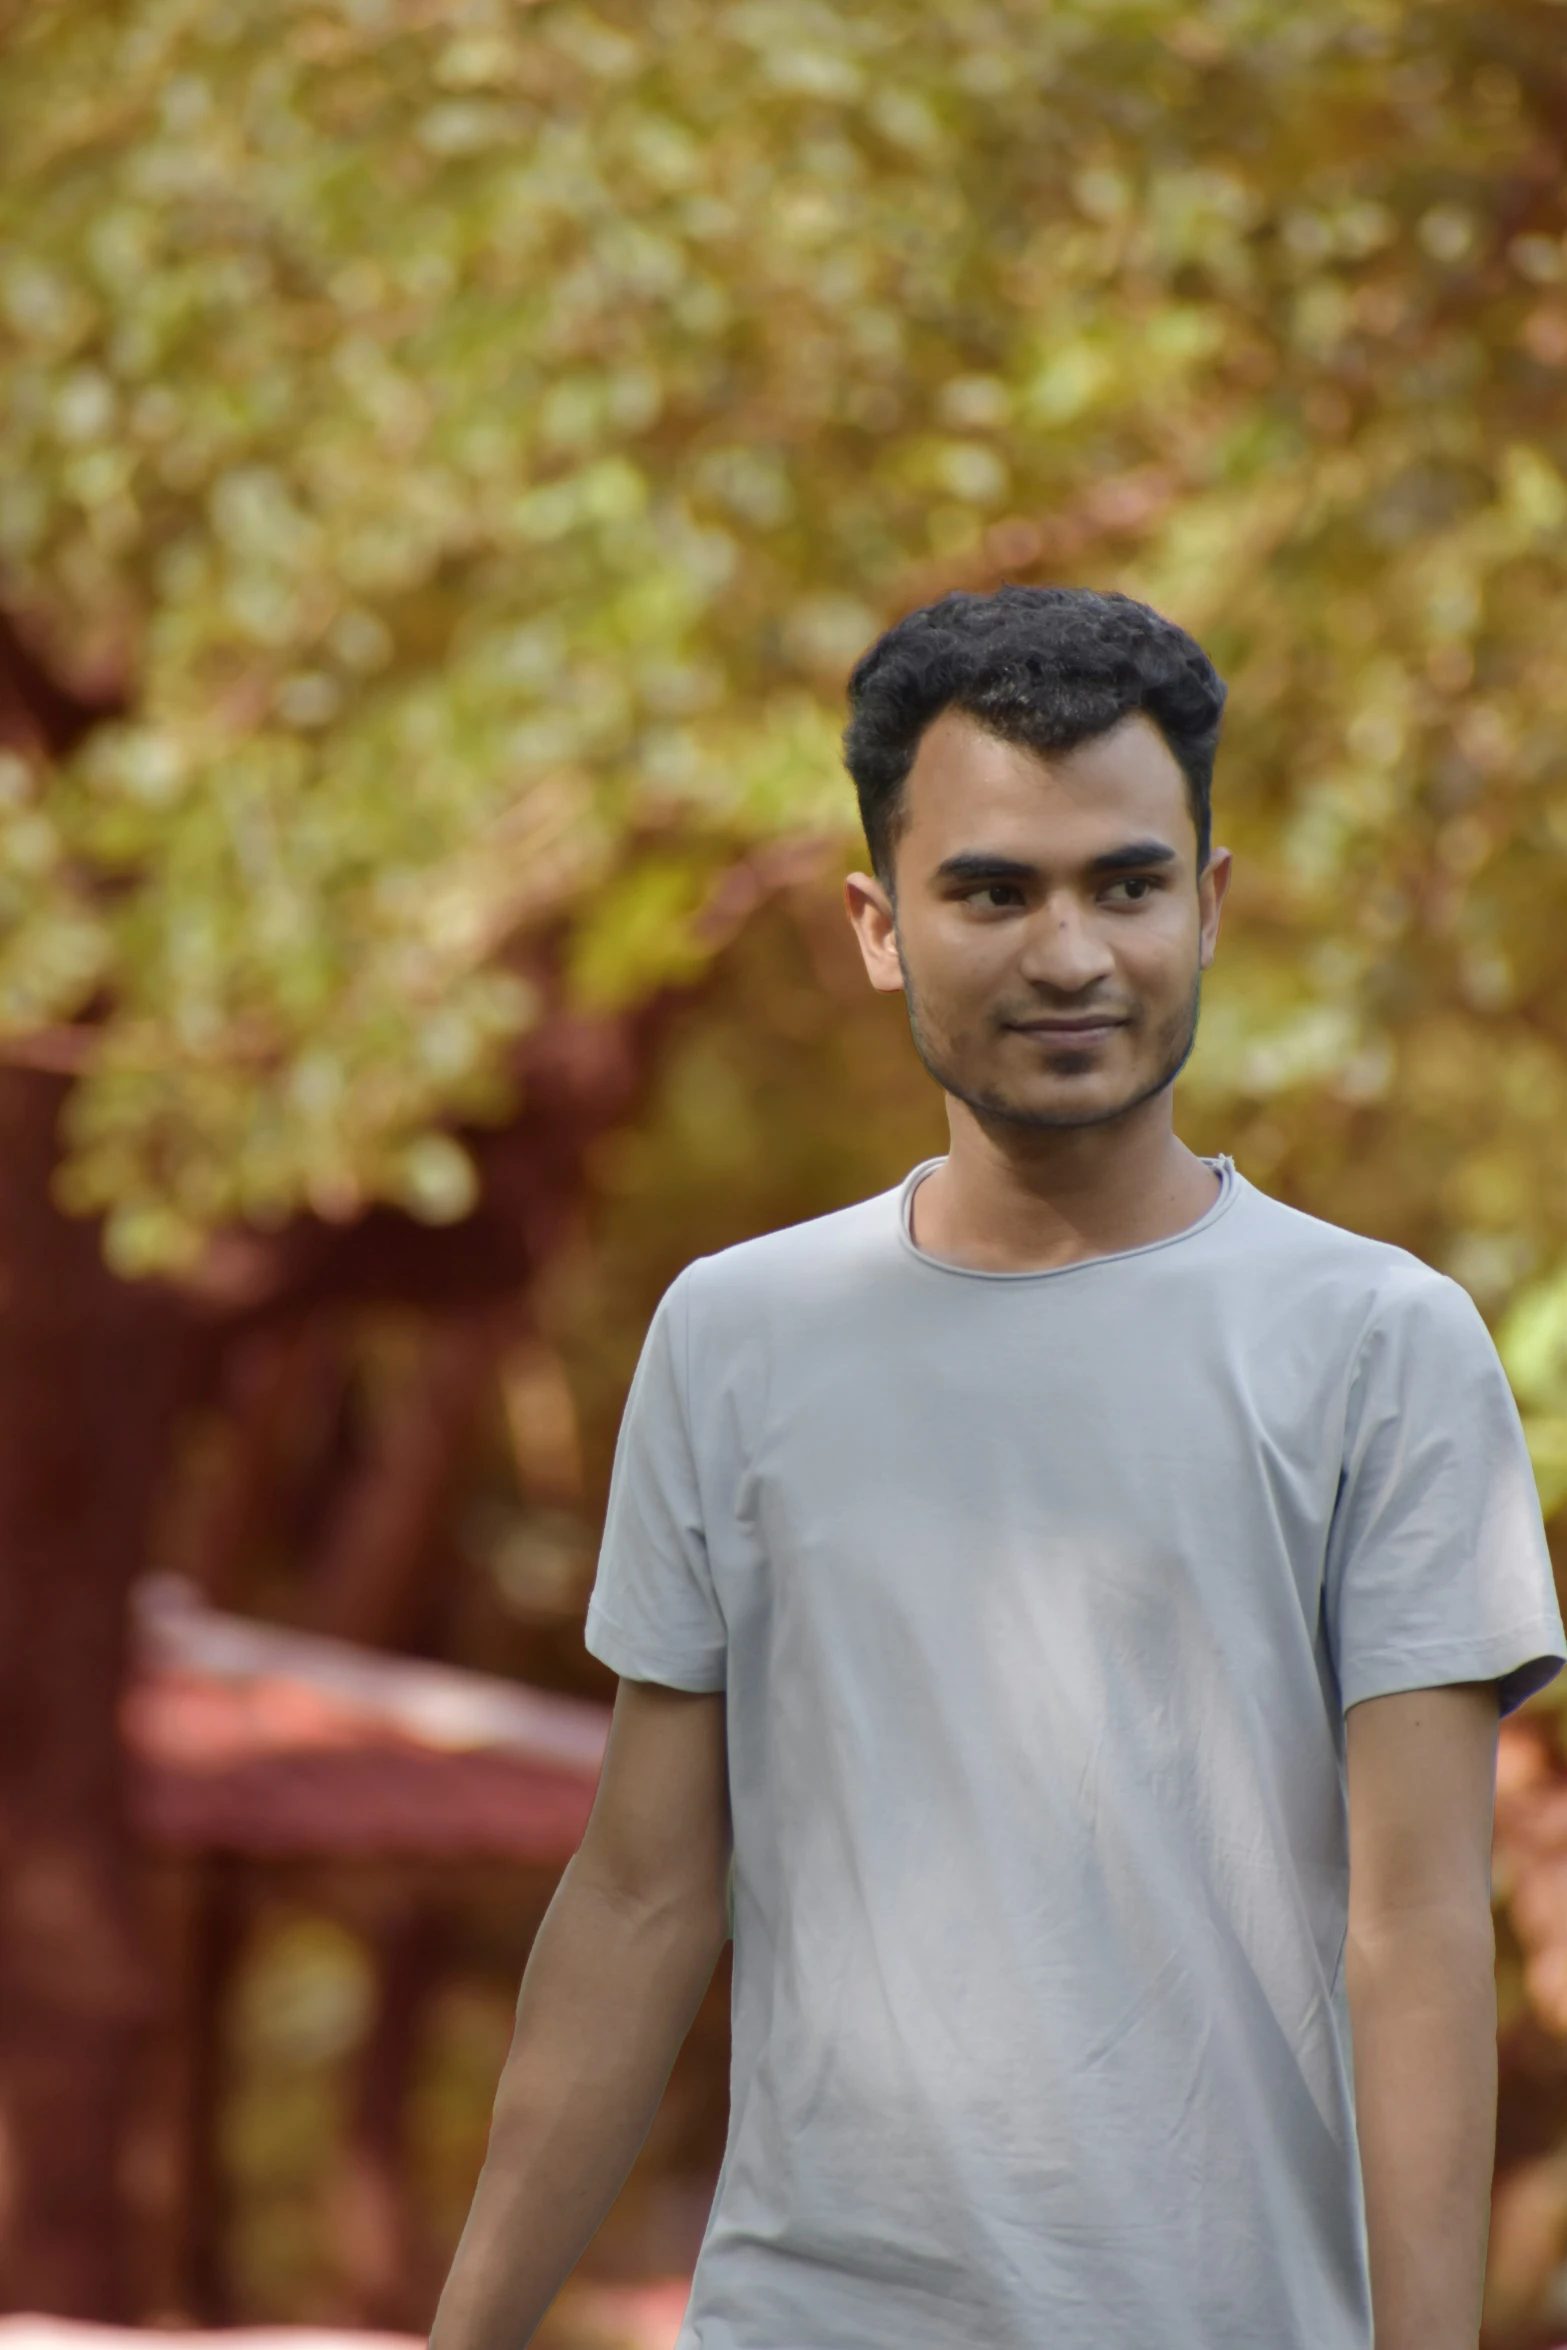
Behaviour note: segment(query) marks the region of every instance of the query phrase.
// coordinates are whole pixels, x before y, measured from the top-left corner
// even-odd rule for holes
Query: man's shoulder
[[[1252,1276],[1263,1276],[1283,1287],[1336,1296],[1347,1309],[1361,1308],[1369,1320],[1406,1315],[1475,1319],[1476,1308],[1460,1285],[1405,1248],[1317,1217],[1244,1183],[1241,1215],[1231,1221],[1236,1252]]]
[[[897,1265],[901,1257],[900,1235],[902,1187],[812,1219],[765,1233],[691,1262],[676,1283],[693,1320],[736,1310],[781,1309],[819,1295],[842,1295],[844,1286],[860,1272]]]
[[[694,1261],[682,1278],[695,1294],[707,1299],[783,1286],[815,1273],[839,1274],[852,1264],[897,1253],[901,1187],[805,1221],[767,1232]]]

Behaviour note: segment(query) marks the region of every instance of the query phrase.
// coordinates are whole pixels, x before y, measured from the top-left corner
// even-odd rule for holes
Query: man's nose
[[[1115,967],[1109,944],[1075,899],[1065,896],[1045,901],[1030,924],[1020,963],[1021,975],[1034,983],[1065,995],[1079,995],[1111,975]]]

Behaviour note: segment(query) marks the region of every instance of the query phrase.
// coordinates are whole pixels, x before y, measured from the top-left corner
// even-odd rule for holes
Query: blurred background
[[[0,0],[0,2308],[143,2325],[424,2327],[467,2204],[528,1940],[586,1814],[610,1691],[579,1637],[619,1408],[653,1303],[690,1257],[891,1185],[943,1132],[894,1005],[866,994],[836,900],[856,839],[836,746],[847,667],[881,625],[942,591],[1015,579],[1125,587],[1199,633],[1233,687],[1216,808],[1238,875],[1179,1124],[1285,1200],[1413,1249],[1466,1284],[1495,1328],[1528,1425],[1548,1517],[1567,1501],[1567,16],[1559,0],[596,0]],[[1506,1733],[1497,1858],[1503,2088],[1487,2341],[1528,2350],[1567,2336],[1567,1765],[1550,1694]],[[726,2018],[715,1984],[642,2160],[551,2325],[556,2350],[671,2341],[725,2129]]]

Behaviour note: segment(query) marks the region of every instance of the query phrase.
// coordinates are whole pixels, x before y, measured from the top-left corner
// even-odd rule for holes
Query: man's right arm
[[[522,2350],[602,2220],[648,2131],[669,2073],[726,1939],[729,1830],[723,1697],[621,1682],[600,1787],[582,1847],[569,1865],[539,1932],[524,1976],[514,2037],[498,2089],[486,2163],[435,2321],[431,2350]]]

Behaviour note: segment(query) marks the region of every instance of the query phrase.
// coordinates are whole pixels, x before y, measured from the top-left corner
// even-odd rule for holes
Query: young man
[[[847,745],[872,857],[847,899],[872,985],[905,993],[918,1051],[948,1098],[951,1150],[888,1196],[693,1264],[660,1306],[627,1407],[588,1642],[623,1678],[598,1805],[530,1959],[483,2178],[436,2326],[436,2350],[520,2350],[633,2159],[726,1932],[733,1821],[734,2057],[730,2139],[680,2350],[1369,2350],[1417,2350],[1474,2350],[1492,2145],[1495,2043],[1488,1865],[1496,1718],[1554,1672],[1564,1649],[1528,1462],[1500,1366],[1468,1297],[1413,1259],[1282,1208],[1174,1138],[1171,1086],[1190,1049],[1231,865],[1209,842],[1209,788],[1224,689],[1196,644],[1146,608],[1117,596],[1016,588],[947,599],[891,629],[855,670]]]

